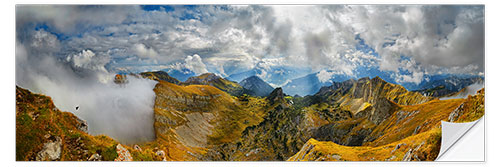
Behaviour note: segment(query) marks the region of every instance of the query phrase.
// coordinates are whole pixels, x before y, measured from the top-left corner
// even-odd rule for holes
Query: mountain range
[[[343,74],[335,74],[321,80],[318,78],[319,72],[313,72],[312,74],[310,69],[306,69],[283,66],[276,67],[269,67],[269,69],[258,68],[258,67],[246,71],[233,73],[224,78],[229,81],[240,82],[245,79],[252,76],[258,76],[266,83],[275,87],[282,87],[286,94],[304,96],[316,94],[322,86],[329,86],[334,82],[341,82],[350,79],[357,79],[367,77],[378,76],[388,82],[395,84],[399,84],[411,91],[416,91],[430,95],[429,93],[434,92],[431,96],[437,97],[456,92],[465,87],[474,83],[481,83],[485,78],[481,76],[463,75],[440,74],[436,75],[424,75],[424,79],[417,84],[412,82],[408,82],[398,83],[390,76],[394,75],[390,72],[381,71],[375,68],[357,69],[354,72],[356,77]],[[171,77],[178,79],[181,83],[192,77],[196,77],[195,73],[188,69],[185,68],[181,69],[164,69]],[[328,73],[333,73],[333,71],[325,71]]]
[[[225,79],[232,80],[237,82],[241,82],[242,80],[252,76],[258,76],[262,79],[273,85],[277,86],[285,84],[290,80],[295,78],[297,76],[303,76],[309,73],[311,71],[308,69],[299,68],[295,68],[284,66],[279,66],[277,67],[269,67],[269,69],[259,68],[254,68],[250,70],[238,73],[231,74]]]
[[[484,87],[468,97],[444,100],[417,92],[409,91],[403,86],[388,82],[379,77],[370,78],[350,79],[340,82],[332,82],[328,85],[320,86],[316,92],[306,96],[289,96],[284,87],[273,88],[258,77],[252,76],[237,83],[209,73],[191,77],[182,82],[163,72],[152,72],[128,77],[143,77],[158,81],[154,89],[156,96],[154,106],[154,118],[152,122],[156,136],[155,140],[145,143],[126,145],[104,135],[96,136],[89,135],[86,131],[87,123],[70,113],[60,111],[55,107],[49,97],[32,93],[16,86],[16,160],[164,160],[187,161],[209,160],[244,161],[268,161],[283,160],[296,161],[325,160],[348,161],[428,161],[434,160],[439,152],[441,134],[440,129],[440,121],[467,122],[478,119],[484,115]],[[125,80],[119,84],[128,84]],[[119,77],[123,80],[127,77]]]

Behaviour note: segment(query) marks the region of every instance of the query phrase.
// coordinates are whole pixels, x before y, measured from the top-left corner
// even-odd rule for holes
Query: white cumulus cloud
[[[207,73],[208,71],[206,66],[203,62],[201,58],[198,54],[195,54],[191,56],[187,56],[187,57],[185,60],[185,66],[188,70],[189,69],[197,74]]]

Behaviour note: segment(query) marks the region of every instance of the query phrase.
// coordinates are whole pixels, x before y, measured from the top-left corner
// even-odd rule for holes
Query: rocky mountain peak
[[[275,89],[268,95],[270,96],[267,96],[267,98],[271,103],[272,104],[277,103],[275,102],[283,101],[284,99],[285,93],[284,95],[283,91],[281,87],[279,87]]]
[[[243,80],[239,83],[242,87],[246,89],[245,93],[246,93],[253,96],[262,96],[260,97],[266,96],[273,91],[273,87],[271,86],[260,78],[256,76],[252,76]]]
[[[373,78],[372,77],[371,81],[376,83],[383,82],[387,82],[378,76],[377,76]]]
[[[358,78],[358,83],[365,83],[371,80],[370,79],[369,77],[364,77],[359,79]]]

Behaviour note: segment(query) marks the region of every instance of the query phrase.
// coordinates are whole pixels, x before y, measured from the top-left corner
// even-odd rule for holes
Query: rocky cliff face
[[[373,104],[380,98],[385,98],[396,103],[400,105],[411,105],[420,104],[431,100],[434,98],[427,97],[415,92],[408,91],[403,87],[399,85],[392,84],[385,81],[378,77],[372,79],[366,78],[361,78],[354,84],[350,90],[340,101],[344,102],[356,99],[362,99],[363,102],[367,102]]]
[[[330,86],[321,88],[320,91],[313,96],[305,97],[309,102],[329,106],[336,109],[331,111],[345,111],[349,112],[349,117],[342,119],[346,121],[339,121],[339,119],[329,120],[317,129],[313,137],[320,140],[327,141],[331,141],[342,145],[357,146],[362,145],[367,142],[366,138],[371,138],[371,134],[375,127],[383,122],[400,109],[402,105],[411,105],[423,103],[434,98],[422,96],[418,93],[408,91],[401,86],[388,83],[378,77],[372,79],[366,78],[362,78],[358,80],[349,80],[338,83],[334,83]],[[308,108],[317,113],[323,109],[312,107]],[[339,118],[336,114],[334,117]]]
[[[377,77],[371,79],[367,78],[362,78],[356,81],[354,80],[349,80],[339,83],[335,82],[330,86],[321,88],[320,91],[310,98],[320,99],[314,102],[324,102],[333,105],[338,105],[344,109],[350,111],[358,118],[363,117],[367,117],[372,121],[377,124],[381,122],[390,115],[398,108],[398,105],[411,105],[420,104],[432,100],[432,97],[427,97],[415,92],[408,91],[402,86],[389,83]]]

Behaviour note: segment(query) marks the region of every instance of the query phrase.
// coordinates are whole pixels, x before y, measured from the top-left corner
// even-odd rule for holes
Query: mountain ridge
[[[205,73],[198,76],[189,77],[186,81],[181,83],[183,85],[208,85],[213,86],[234,96],[239,96],[243,94],[244,92],[244,88],[236,82],[225,79],[213,73]]]
[[[156,139],[150,142],[138,144],[132,148],[111,139],[99,138],[102,143],[99,148],[102,152],[97,154],[107,157],[100,160],[112,160],[120,156],[109,153],[119,152],[123,147],[130,152],[130,159],[137,160],[169,160],[184,161],[207,160],[266,160],[270,161],[279,160],[409,160],[417,161],[432,160],[437,156],[440,136],[438,123],[442,120],[462,122],[477,119],[484,115],[484,88],[472,95],[465,98],[442,100],[406,90],[403,86],[387,82],[379,77],[352,79],[322,87],[315,94],[303,97],[287,95],[284,89],[280,87],[274,89],[265,96],[240,95],[230,94],[231,90],[238,86],[244,91],[244,87],[235,82],[229,81],[213,74],[203,74],[177,84],[169,82],[167,77],[161,73],[146,74],[146,78],[158,81],[154,89],[156,95],[154,106],[154,127]],[[83,160],[91,158],[89,154],[70,154],[62,147],[64,157],[75,156],[71,158],[61,158],[58,160]],[[39,142],[35,148],[40,149],[43,142],[66,142],[66,133],[60,140],[54,137],[47,141]],[[26,155],[32,159],[41,151],[37,150],[30,153],[22,152],[15,157],[21,159]],[[21,96],[15,100],[20,103],[35,102],[31,96]],[[25,115],[16,115],[16,119],[29,120],[24,118],[33,117],[37,112]],[[79,122],[74,118],[71,129],[78,128]],[[93,154],[97,151],[93,147],[82,147]],[[90,134],[84,141],[97,141]],[[118,84],[127,84],[126,78],[122,78]],[[16,133],[29,133],[16,128]],[[20,137],[19,141],[25,142],[31,140]],[[52,127],[61,127],[61,125],[48,124]],[[40,127],[29,127],[34,130]],[[79,136],[86,136],[84,132]]]

